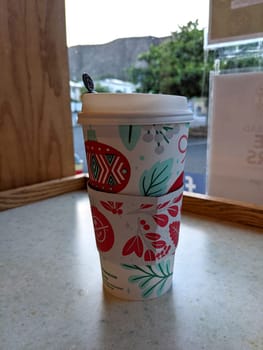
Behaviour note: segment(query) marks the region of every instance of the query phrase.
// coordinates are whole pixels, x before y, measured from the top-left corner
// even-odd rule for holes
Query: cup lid
[[[124,125],[135,124],[142,125],[187,122],[193,120],[192,113],[188,107],[186,97],[174,95],[154,94],[132,93],[87,93],[82,96],[82,111],[78,115],[78,122],[82,124],[107,125]]]

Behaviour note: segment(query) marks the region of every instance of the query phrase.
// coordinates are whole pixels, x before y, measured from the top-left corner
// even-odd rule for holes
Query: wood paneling
[[[45,199],[69,192],[86,189],[86,177],[83,175],[77,175],[69,177],[65,177],[62,179],[49,181],[27,186],[5,191],[0,191],[0,211],[1,211],[21,206],[37,201]]]
[[[64,0],[0,0],[0,64],[1,68],[0,89],[0,190],[4,190],[69,176],[74,174],[72,131],[70,111],[69,92],[69,79],[65,29]]]
[[[183,204],[182,209],[183,214],[188,212],[191,213],[211,217],[219,221],[229,222],[263,228],[263,206],[254,205],[200,194],[184,192]],[[0,192],[0,211],[13,208],[61,194],[78,190],[87,190],[87,174],[83,174],[65,178],[58,180],[54,180],[10,190]]]
[[[194,193],[184,192],[182,211],[212,217],[220,221],[226,221],[263,228],[263,206],[255,205],[216,197],[199,194]]]

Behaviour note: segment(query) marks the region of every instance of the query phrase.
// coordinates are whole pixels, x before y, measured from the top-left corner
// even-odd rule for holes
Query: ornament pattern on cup
[[[98,250],[102,252],[106,252],[110,250],[114,244],[114,232],[112,227],[110,223],[106,217],[99,211],[97,207],[93,206],[91,206],[92,215],[96,241],[97,246]]]
[[[128,160],[121,152],[110,146],[97,141],[88,140],[85,143],[86,152],[89,169],[89,179],[90,185],[103,191],[117,193],[124,189],[127,185],[129,181],[131,173],[130,165]]]

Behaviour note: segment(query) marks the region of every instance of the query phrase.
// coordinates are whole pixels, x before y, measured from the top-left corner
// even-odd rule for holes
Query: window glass
[[[185,190],[191,192],[206,193],[207,165],[207,139],[210,110],[211,85],[209,81],[211,72],[215,69],[217,73],[237,72],[258,69],[262,70],[262,42],[250,43],[246,45],[235,45],[206,50],[204,43],[207,33],[209,6],[209,0],[202,1],[188,0],[179,3],[173,0],[163,0],[162,4],[137,1],[130,2],[116,1],[96,1],[92,2],[71,0],[66,0],[66,13],[67,35],[70,75],[70,89],[76,172],[87,172],[86,158],[81,127],[77,122],[77,115],[81,108],[80,97],[84,90],[81,76],[83,72],[88,72],[94,79],[96,92],[114,92],[129,93],[133,92],[156,93],[183,95],[188,98],[189,106],[193,112],[193,120],[189,129],[188,148],[185,166]]]

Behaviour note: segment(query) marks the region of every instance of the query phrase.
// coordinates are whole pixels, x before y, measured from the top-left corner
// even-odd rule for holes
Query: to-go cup
[[[106,192],[146,196],[160,196],[182,186],[182,175],[187,148],[189,123],[192,119],[192,115],[187,106],[187,101],[185,97],[177,96],[150,94],[84,94],[82,99],[83,107],[78,119],[83,128],[89,176],[89,184],[95,189]]]
[[[192,115],[187,106],[187,99],[182,96],[147,94],[95,94],[89,93],[82,96],[82,110],[77,121],[82,125],[86,151],[89,177],[89,193],[97,246],[100,254],[103,281],[105,289],[117,296],[131,300],[158,297],[171,287],[174,255],[178,237],[174,239],[174,232],[179,233],[181,200],[182,200],[184,163],[186,155],[189,125]]]

